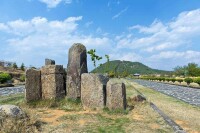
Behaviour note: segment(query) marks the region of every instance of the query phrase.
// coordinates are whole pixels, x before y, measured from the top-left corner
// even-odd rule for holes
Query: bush
[[[183,83],[183,79],[175,79],[181,84],[182,81]]]
[[[171,79],[170,78],[166,78],[166,80],[168,83]]]
[[[193,82],[193,79],[191,78],[185,78],[184,80],[187,84],[188,85]]]
[[[11,80],[11,76],[7,73],[0,73],[0,83],[4,83],[8,81],[9,80]]]
[[[108,75],[110,78],[114,78],[115,77],[115,73],[112,71],[111,70],[108,74]]]
[[[177,81],[175,80],[177,79],[173,78],[170,80],[174,83]]]
[[[195,79],[194,82],[198,84],[200,87],[200,77],[199,77]]]
[[[20,77],[20,81],[23,82],[25,81],[25,75],[21,75]]]

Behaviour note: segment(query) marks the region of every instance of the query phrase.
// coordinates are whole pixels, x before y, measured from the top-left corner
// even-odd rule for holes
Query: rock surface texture
[[[0,105],[0,116],[5,117],[19,118],[23,118],[27,116],[26,115],[22,110],[20,107],[13,105]]]
[[[106,92],[107,97],[106,100],[106,106],[110,109],[112,110],[117,109],[126,109],[126,104],[127,106],[126,99],[126,88],[124,83],[116,83],[115,81],[111,80],[107,83]]]
[[[41,71],[41,75],[42,91],[42,99],[53,99],[60,98],[64,97],[65,93],[64,86],[64,70],[62,65],[50,65],[42,67]]]
[[[67,75],[66,83],[67,97],[70,98],[76,99],[81,97],[81,74],[86,73],[88,72],[87,65],[87,54],[86,47],[83,45],[79,43],[75,43],[77,44],[73,44],[71,48],[69,49],[68,58]]]
[[[50,59],[45,59],[45,66],[48,65],[55,65],[55,61]]]
[[[26,80],[25,89],[26,87],[25,93],[25,97],[27,102],[33,101],[36,100],[40,100],[42,97],[41,82],[41,71],[39,70],[33,69],[30,69],[26,70]]]
[[[106,103],[106,83],[108,82],[109,78],[104,76],[100,74],[92,74],[84,73],[86,74],[82,74],[81,79],[81,99],[84,109],[92,109],[97,108],[95,109],[100,109],[104,108],[104,107]]]

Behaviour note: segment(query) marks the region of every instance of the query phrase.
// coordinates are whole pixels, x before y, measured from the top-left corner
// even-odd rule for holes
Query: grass
[[[200,117],[196,117],[199,116],[200,116],[200,107],[190,105],[182,101],[169,96],[163,94],[151,89],[145,87],[138,84],[134,82],[130,82],[135,88],[136,89],[143,93],[148,99],[150,101],[154,103],[163,111],[184,129],[188,132],[191,133],[199,133],[200,131]],[[128,80],[127,82],[129,82]]]
[[[85,132],[90,133],[126,133],[139,132],[148,133],[173,132],[172,128],[167,125],[164,121],[158,114],[153,111],[148,102],[136,103],[131,103],[132,108],[129,107],[127,110],[120,110],[110,111],[107,107],[102,110],[83,110],[80,100],[65,99],[55,100],[48,100],[36,101],[26,104],[24,100],[24,96],[21,94],[16,95],[12,95],[3,97],[0,97],[0,104],[12,104],[20,106],[28,115],[30,119],[29,125],[36,130],[42,132],[71,132],[80,133]],[[124,79],[114,79],[126,84],[127,98],[136,96],[139,93],[133,89],[132,83],[131,83]]]

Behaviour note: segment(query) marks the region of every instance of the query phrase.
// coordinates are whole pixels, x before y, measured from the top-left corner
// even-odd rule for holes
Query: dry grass
[[[138,84],[134,82],[131,82],[132,86],[134,87],[145,95],[148,99],[150,101],[154,103],[163,111],[174,120],[183,128],[189,133],[200,133],[200,108],[195,106],[193,106],[181,101],[174,98],[160,93],[151,89],[149,89]],[[127,82],[129,82],[128,80]]]
[[[67,133],[65,132],[74,133],[80,133],[84,132],[91,133],[89,132],[96,133],[103,133],[107,132],[112,133],[130,133],[135,132],[140,133],[138,132],[147,133],[157,133],[164,132],[169,133],[173,132],[172,128],[167,125],[164,121],[158,114],[153,111],[148,102],[137,103],[137,102],[130,104],[135,108],[132,110],[129,109],[125,111],[120,110],[114,111],[109,111],[106,107],[103,111],[91,110],[93,111],[83,110],[80,101],[68,100],[64,99],[55,101],[49,100],[33,102],[29,104],[24,103],[23,99],[23,95],[13,95],[15,96],[3,97],[0,98],[0,104],[14,104],[20,106],[28,115],[30,119],[30,125],[34,127],[38,130],[33,132],[52,133]],[[138,93],[132,89],[132,84],[123,79],[119,82],[123,81],[126,85],[127,91],[127,98],[132,97],[138,95]]]

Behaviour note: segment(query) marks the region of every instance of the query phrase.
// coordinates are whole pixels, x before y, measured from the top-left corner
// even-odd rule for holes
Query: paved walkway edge
[[[154,104],[151,102],[150,101],[150,105],[154,110],[155,111],[162,117],[163,117],[163,118],[168,124],[169,125],[172,127],[175,132],[176,133],[186,133],[186,131],[183,131],[185,130],[181,127],[168,116],[162,111]]]

